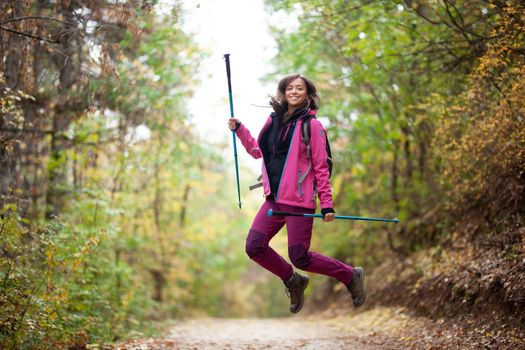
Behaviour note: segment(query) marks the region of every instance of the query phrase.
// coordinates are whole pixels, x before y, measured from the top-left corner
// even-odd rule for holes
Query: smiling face
[[[277,96],[270,96],[270,104],[276,113],[284,117],[285,119],[293,114],[296,109],[305,109],[318,110],[319,106],[319,96],[317,92],[317,88],[311,80],[297,73],[293,73],[286,76],[280,80],[277,89]]]
[[[285,93],[285,98],[289,109],[294,109],[301,105],[305,101],[307,97],[307,87],[305,82],[302,78],[298,78],[293,80],[286,86]]]

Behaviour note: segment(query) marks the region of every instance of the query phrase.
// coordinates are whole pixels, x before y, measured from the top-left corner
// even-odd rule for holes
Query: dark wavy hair
[[[285,76],[279,83],[276,96],[270,96],[270,105],[277,114],[285,119],[289,117],[287,114],[288,110],[288,104],[285,97],[286,88],[294,79],[300,78],[304,81],[307,89],[307,96],[304,102],[296,109],[305,110],[310,109],[319,110],[319,105],[320,99],[318,94],[316,85],[309,79],[304,76],[300,74],[293,74]]]

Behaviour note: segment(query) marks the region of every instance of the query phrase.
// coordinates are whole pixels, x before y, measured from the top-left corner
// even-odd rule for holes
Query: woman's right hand
[[[239,124],[240,126],[241,122],[236,118],[230,118],[228,122],[229,129],[233,131],[235,131],[237,127],[237,124]]]

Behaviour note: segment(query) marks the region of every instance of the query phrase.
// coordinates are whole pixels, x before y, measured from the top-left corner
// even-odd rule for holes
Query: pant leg
[[[351,266],[333,258],[317,253],[309,251],[312,234],[313,222],[313,218],[299,217],[286,217],[286,223],[288,231],[288,246],[290,259],[295,267],[306,271],[325,275],[336,278],[339,281],[347,285],[351,282],[353,270]],[[283,205],[279,204],[280,210],[303,213],[314,213],[316,210]]]
[[[276,210],[275,203],[267,200],[260,209],[253,222],[246,240],[246,252],[249,257],[263,267],[278,276],[283,280],[288,280],[293,275],[293,266],[269,246],[269,242],[285,224],[284,218],[275,216],[269,217],[267,213],[269,209]]]

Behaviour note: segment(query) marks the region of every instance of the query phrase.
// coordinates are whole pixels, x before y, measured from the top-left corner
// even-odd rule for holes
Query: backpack
[[[312,115],[309,115],[304,118],[302,125],[302,139],[306,147],[307,155],[307,159],[311,161],[310,138],[311,140],[311,119],[316,117]],[[332,156],[328,138],[325,131],[326,142],[326,146],[327,160],[329,171],[329,178],[331,178],[333,165]],[[308,174],[309,168],[307,172]],[[306,173],[304,176],[306,177]],[[311,169],[311,164],[310,167]]]

